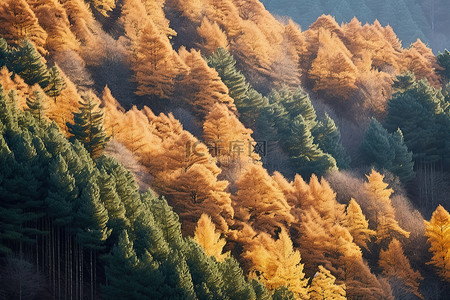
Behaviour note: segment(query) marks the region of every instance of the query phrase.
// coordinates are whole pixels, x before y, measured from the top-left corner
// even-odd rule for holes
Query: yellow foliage
[[[429,222],[425,220],[426,229],[425,234],[428,238],[430,245],[429,251],[433,254],[431,261],[428,263],[433,265],[437,268],[437,272],[441,278],[449,282],[450,282],[450,215],[440,204],[433,213]]]
[[[215,226],[212,222],[210,217],[206,214],[202,214],[197,224],[194,235],[194,240],[200,245],[201,245],[207,255],[215,257],[219,262],[224,260],[225,258],[229,257],[229,252],[224,254],[222,252],[224,247],[226,243],[226,240],[220,238],[220,233],[215,232]]]
[[[393,192],[392,188],[388,188],[388,184],[383,181],[384,176],[374,170],[370,174],[366,176],[369,181],[364,183],[364,187],[371,199],[370,203],[369,212],[374,219],[376,228],[378,242],[389,242],[390,239],[396,236],[404,237],[408,238],[410,233],[401,228],[395,218],[395,210],[392,205],[390,197]]]
[[[423,278],[418,271],[413,270],[408,259],[404,254],[401,243],[397,240],[393,239],[389,245],[388,250],[380,250],[379,266],[383,269],[383,274],[389,277],[395,277],[403,281],[410,291],[416,295],[420,298],[423,299],[422,295],[418,292],[419,285]]]
[[[308,280],[305,276],[301,262],[301,256],[299,251],[293,249],[292,242],[286,230],[282,229],[280,234],[278,240],[274,241],[269,235],[263,233],[259,235],[256,242],[254,243],[249,251],[245,252],[244,257],[252,261],[252,276],[257,277],[264,283],[268,289],[273,290],[282,286],[287,286],[295,294],[296,298],[303,299],[308,299],[307,290],[307,286]]]
[[[25,0],[4,0],[0,2],[0,27],[2,30],[2,37],[10,44],[15,46],[19,45],[22,40],[29,39],[35,46],[38,51],[44,56],[48,53],[44,47],[47,37],[47,33],[39,24],[37,17]]]
[[[367,249],[367,243],[370,239],[370,238],[376,234],[376,232],[368,228],[368,222],[365,217],[360,207],[356,201],[352,198],[347,206],[346,215],[344,219],[344,225],[349,231],[352,236],[355,243],[359,246]]]
[[[319,270],[314,276],[312,280],[311,285],[309,289],[310,295],[310,300],[321,300],[326,299],[343,300],[347,299],[346,296],[345,285],[338,285],[334,283],[336,279],[327,269],[320,265]]]

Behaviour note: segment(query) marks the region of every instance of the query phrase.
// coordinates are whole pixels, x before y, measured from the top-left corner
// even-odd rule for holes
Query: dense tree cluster
[[[19,0],[0,3],[0,274],[7,284],[0,288],[0,295],[13,298],[20,293],[24,298],[107,299],[376,299],[431,298],[432,292],[420,282],[432,282],[445,293],[449,279],[449,253],[448,175],[450,171],[450,117],[449,51],[435,56],[420,39],[405,50],[390,26],[384,27],[378,22],[362,25],[356,18],[339,26],[333,17],[322,15],[304,32],[293,21],[279,22],[256,0]],[[407,199],[419,203],[426,221]],[[362,3],[370,10],[377,10],[374,4]],[[310,8],[318,10],[319,4],[311,2]],[[345,183],[336,184],[336,178],[344,178]]]

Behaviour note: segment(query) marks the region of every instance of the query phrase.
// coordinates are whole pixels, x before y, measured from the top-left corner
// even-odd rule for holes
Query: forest
[[[285,300],[364,299],[447,299],[450,292],[450,71],[448,3],[440,0],[342,1],[337,7],[333,1],[185,0],[0,0],[0,299],[231,299]]]

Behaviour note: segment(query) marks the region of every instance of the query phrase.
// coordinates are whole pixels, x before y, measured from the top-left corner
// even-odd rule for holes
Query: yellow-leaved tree
[[[390,197],[393,192],[392,188],[388,188],[389,185],[383,181],[384,176],[374,170],[372,170],[370,174],[365,176],[369,180],[363,184],[371,200],[369,210],[371,217],[375,224],[377,235],[377,243],[389,243],[390,239],[394,237],[409,237],[409,233],[400,227],[395,217],[395,210],[392,205]]]
[[[440,204],[433,213],[429,222],[425,220],[426,227],[425,234],[428,238],[428,241],[431,245],[429,250],[433,255],[431,261],[428,263],[433,265],[437,268],[437,272],[441,278],[449,282],[450,282],[450,215]]]
[[[136,60],[132,62],[132,68],[135,73],[134,79],[138,84],[137,95],[163,98],[167,98],[172,94],[176,77],[185,72],[186,68],[175,51],[173,50],[168,38],[159,32],[151,20],[148,20],[146,26],[141,32],[138,40],[137,49]]]
[[[36,48],[42,55],[46,55],[47,52],[44,47],[47,38],[47,34],[43,28],[39,24],[37,17],[25,0],[8,0],[0,2],[0,26],[3,38],[10,44],[18,46],[23,39],[29,39],[34,44]]]
[[[346,296],[345,285],[339,285],[335,283],[336,279],[327,269],[320,265],[319,270],[314,276],[311,283],[310,289],[310,300],[322,300],[326,299],[341,300],[347,299]]]
[[[252,262],[251,276],[259,278],[266,286],[270,291],[282,286],[287,286],[294,294],[299,299],[307,299],[307,286],[308,280],[305,276],[301,262],[301,256],[299,251],[293,249],[292,242],[286,230],[282,229],[279,235],[279,239],[275,241],[268,235],[264,233],[258,236],[256,241],[252,245],[249,250],[242,255]]]
[[[270,177],[265,169],[261,165],[251,164],[247,168],[236,182],[236,186],[238,190],[233,202],[236,213],[236,217],[243,221],[248,223],[256,229],[267,233],[274,234],[279,228],[286,227],[295,220],[290,211],[290,207],[286,200],[284,195],[278,187],[275,181]]]
[[[389,245],[388,249],[380,251],[379,265],[383,271],[383,274],[389,277],[393,277],[402,281],[406,293],[412,293],[419,297],[419,298],[423,299],[422,295],[419,292],[419,285],[423,278],[418,271],[413,270],[408,259],[405,255],[401,243],[397,239],[393,239]],[[405,295],[406,297],[409,295]]]
[[[367,249],[367,243],[370,239],[370,238],[376,234],[376,232],[368,228],[368,222],[365,217],[358,203],[352,198],[351,199],[347,207],[346,214],[344,218],[344,225],[349,231],[353,238],[353,241],[359,246]]]
[[[216,228],[210,217],[206,214],[202,214],[198,221],[197,226],[194,233],[194,240],[200,245],[201,245],[207,255],[215,257],[218,262],[222,261],[229,256],[229,252],[223,254],[223,248],[226,243],[225,239],[220,238],[220,233],[216,232]]]

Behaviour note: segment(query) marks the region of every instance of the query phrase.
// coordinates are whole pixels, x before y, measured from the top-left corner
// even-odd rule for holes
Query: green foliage
[[[98,104],[91,95],[85,95],[80,103],[80,112],[73,112],[74,118],[74,124],[68,123],[67,124],[69,131],[73,136],[73,138],[79,140],[90,154],[94,158],[99,156],[101,152],[105,147],[110,138],[107,136],[103,127],[103,112],[98,109]]]
[[[250,86],[243,74],[236,68],[236,62],[233,56],[224,48],[218,48],[207,60],[209,66],[215,68],[224,84],[228,87],[230,97],[232,97],[240,115],[240,119],[246,127],[251,127],[253,128],[257,118],[262,108],[266,105],[266,101],[264,97]]]
[[[445,99],[441,92],[432,87],[426,81],[422,80],[413,84],[403,92],[398,92],[394,94],[392,99],[388,104],[388,115],[385,122],[386,128],[390,131],[396,131],[399,127],[403,134],[405,144],[413,153],[413,159],[426,163],[435,163],[443,160],[446,168],[450,167],[448,158],[449,154],[446,142],[450,137],[448,129],[450,124],[449,104]]]
[[[26,103],[28,107],[27,111],[29,111],[33,117],[37,120],[38,124],[41,124],[42,121],[45,116],[45,111],[46,109],[45,104],[45,100],[44,95],[39,91],[37,90],[33,92],[33,93],[28,99],[27,97]]]
[[[50,267],[48,272],[56,272],[61,266],[72,275],[80,274],[88,264],[92,267],[87,271],[93,281],[97,268],[104,269],[108,283],[102,289],[104,299],[247,299],[251,298],[266,299],[267,291],[257,282],[248,283],[237,263],[233,258],[219,263],[213,257],[208,257],[200,246],[192,240],[183,238],[178,217],[164,199],[156,197],[154,192],[140,193],[131,173],[110,157],[102,156],[95,163],[79,141],[69,142],[55,124],[50,124],[44,120],[39,125],[31,114],[20,111],[15,107],[14,92],[7,96],[0,87],[0,194],[0,254],[18,254],[26,244],[32,252],[38,246],[38,250],[30,255],[37,258],[37,264],[46,259]],[[86,277],[75,277],[77,287],[84,286]],[[95,264],[97,255],[103,258]],[[58,270],[58,280],[63,280]],[[28,246],[36,241],[36,246]]]
[[[275,290],[272,296],[273,300],[294,300],[295,298],[295,297],[292,291],[285,287],[280,287],[276,289]]]
[[[443,53],[439,53],[436,58],[438,63],[442,68],[443,69],[439,72],[443,75],[447,82],[450,81],[450,53],[446,48]]]
[[[9,48],[6,52],[6,67],[15,74],[17,74],[29,85],[39,84],[40,87],[45,90],[49,83],[50,76],[44,60],[30,41],[26,40],[21,42],[18,48]]]
[[[414,164],[412,160],[412,154],[404,143],[403,136],[400,128],[391,135],[376,119],[372,118],[371,122],[362,142],[360,150],[366,163],[372,164],[379,169],[385,169],[391,172],[395,175],[399,177],[402,182],[406,183],[413,179],[415,176],[413,168]]]
[[[329,153],[336,160],[338,167],[344,169],[349,168],[350,162],[350,158],[347,154],[342,144],[341,139],[341,134],[334,121],[327,113],[321,121],[319,121],[313,131],[314,133],[314,137],[316,142],[324,152]]]
[[[54,98],[54,102],[56,103],[57,98],[66,87],[66,83],[64,79],[61,74],[60,70],[56,65],[49,69],[49,83],[46,89],[46,91],[47,95]]]

